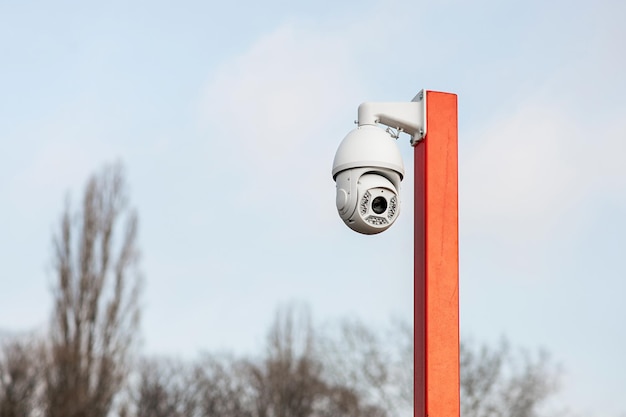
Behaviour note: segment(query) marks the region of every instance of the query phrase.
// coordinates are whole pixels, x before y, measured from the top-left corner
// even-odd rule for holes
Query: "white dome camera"
[[[426,130],[425,115],[425,95],[423,89],[411,102],[387,103],[365,102],[358,107],[358,127],[350,132],[342,141],[336,153],[331,174],[336,182],[336,205],[340,216],[348,227],[357,232],[370,235],[379,233],[388,229],[398,218],[400,210],[400,184],[404,175],[403,161],[395,140],[402,131],[411,137],[411,145],[414,146],[424,138]],[[381,129],[380,124],[390,127],[386,130]],[[392,129],[396,129],[395,135],[391,135]]]
[[[398,217],[400,209],[400,183],[404,175],[404,168],[402,159],[394,138],[387,132],[373,125],[362,125],[350,132],[341,143],[336,153],[333,165],[332,175],[336,182],[336,205],[340,216],[349,228],[363,234],[377,234],[389,228]]]

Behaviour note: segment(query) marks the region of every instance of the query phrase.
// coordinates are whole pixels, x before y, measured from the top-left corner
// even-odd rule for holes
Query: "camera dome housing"
[[[404,167],[401,155],[395,140],[389,133],[373,125],[362,125],[350,131],[340,144],[335,155],[332,172],[334,180],[338,173],[347,169],[364,167],[383,168],[391,169],[399,174],[401,181],[404,175]]]
[[[363,234],[376,234],[388,229],[397,219],[400,209],[400,183],[404,175],[404,168],[401,155],[394,138],[387,132],[373,125],[362,125],[351,131],[344,139],[337,150],[333,164],[332,175],[336,182],[336,204],[339,215],[349,228]]]

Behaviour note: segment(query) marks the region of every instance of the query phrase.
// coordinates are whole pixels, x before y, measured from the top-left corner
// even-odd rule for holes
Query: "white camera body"
[[[372,125],[362,125],[350,132],[340,144],[334,159],[332,174],[336,182],[336,203],[339,214],[348,227],[362,234],[376,234],[388,229],[398,217],[400,209],[400,183],[404,175],[404,167],[401,155],[394,138],[384,130]]]
[[[400,184],[404,176],[404,165],[396,141],[401,131],[411,136],[411,143],[414,147],[425,135],[425,95],[422,90],[410,103],[363,103],[358,107],[358,127],[350,132],[340,144],[333,162],[332,175],[336,183],[336,204],[339,215],[348,227],[357,232],[370,235],[379,233],[388,229],[398,218],[400,210]],[[392,136],[390,128],[386,130],[379,128],[380,123],[396,130],[396,134]]]

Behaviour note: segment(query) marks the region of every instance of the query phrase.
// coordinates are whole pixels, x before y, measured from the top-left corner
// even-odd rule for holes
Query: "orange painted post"
[[[460,417],[459,336],[459,291],[458,234],[458,144],[457,95],[448,93],[425,91],[426,119],[426,137],[415,146],[415,224],[414,235],[415,265],[414,269],[415,301],[414,323],[415,329],[415,378],[414,417]]]

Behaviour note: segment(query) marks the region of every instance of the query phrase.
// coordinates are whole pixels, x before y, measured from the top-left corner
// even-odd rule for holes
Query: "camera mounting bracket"
[[[359,126],[366,125],[375,125],[379,123],[406,133],[411,136],[410,145],[414,146],[426,136],[426,117],[425,113],[426,109],[426,96],[424,90],[421,90],[411,102],[366,102],[361,104],[358,109],[358,118],[357,122]]]

